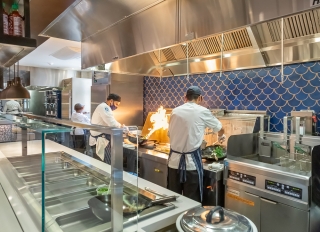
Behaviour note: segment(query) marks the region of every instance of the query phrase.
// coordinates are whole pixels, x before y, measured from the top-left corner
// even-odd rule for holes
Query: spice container
[[[5,3],[2,3],[3,11],[3,33],[6,35],[10,34],[9,33],[8,17],[8,14],[5,10]]]
[[[9,35],[18,36],[22,36],[22,25],[23,21],[22,17],[18,11],[19,7],[17,3],[15,3],[12,5],[11,12],[9,15],[9,20],[8,18],[9,26]]]

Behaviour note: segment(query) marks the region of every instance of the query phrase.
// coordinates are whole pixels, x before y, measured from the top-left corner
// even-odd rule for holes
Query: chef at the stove
[[[171,146],[168,163],[168,189],[199,202],[202,202],[203,182],[203,169],[201,155],[201,146],[206,128],[211,128],[213,131],[218,133],[218,138],[221,143],[225,140],[224,130],[220,121],[206,108],[199,105],[202,101],[202,96],[201,89],[196,86],[192,86],[187,89],[185,100],[185,104],[173,109],[170,119],[168,133]]]
[[[120,128],[124,126],[119,123],[115,118],[112,112],[117,109],[121,102],[121,96],[112,93],[108,96],[106,101],[98,105],[94,112],[92,116],[91,123],[92,124],[110,127],[115,127]],[[89,144],[91,146],[94,158],[99,159],[104,161],[108,164],[111,164],[111,136],[108,134],[101,134],[101,132],[90,131],[90,135]]]

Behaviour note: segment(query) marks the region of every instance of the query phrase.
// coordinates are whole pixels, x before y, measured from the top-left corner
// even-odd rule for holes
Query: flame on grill
[[[161,106],[160,106],[157,111],[157,112],[153,114],[150,118],[150,122],[152,123],[152,128],[148,128],[149,132],[146,136],[147,139],[156,131],[160,129],[168,129],[168,118],[166,114],[166,110]]]

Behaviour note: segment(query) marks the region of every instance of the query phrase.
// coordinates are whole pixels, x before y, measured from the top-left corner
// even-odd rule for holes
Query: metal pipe
[[[284,72],[283,68],[284,70],[283,64],[284,66],[284,20],[285,19],[281,18],[281,81],[283,84],[284,76]]]
[[[161,71],[160,76],[160,83],[161,83],[163,72],[161,62],[161,51],[159,48],[159,55],[160,69],[160,73]]]
[[[223,52],[224,48],[224,33],[222,33],[221,38],[221,57],[220,72],[220,77],[222,77],[223,67],[223,54],[224,50]]]
[[[295,117],[295,121],[296,133],[296,143],[300,143],[300,117]]]
[[[188,51],[189,53],[188,48],[188,41],[186,44],[187,48],[186,46],[187,54],[187,79],[189,82],[189,56]]]

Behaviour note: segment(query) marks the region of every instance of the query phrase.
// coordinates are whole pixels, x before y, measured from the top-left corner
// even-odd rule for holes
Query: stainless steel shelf
[[[36,47],[36,40],[34,39],[23,37],[18,37],[7,35],[0,35],[0,66],[3,67],[7,67],[11,66],[18,61],[33,51]]]

